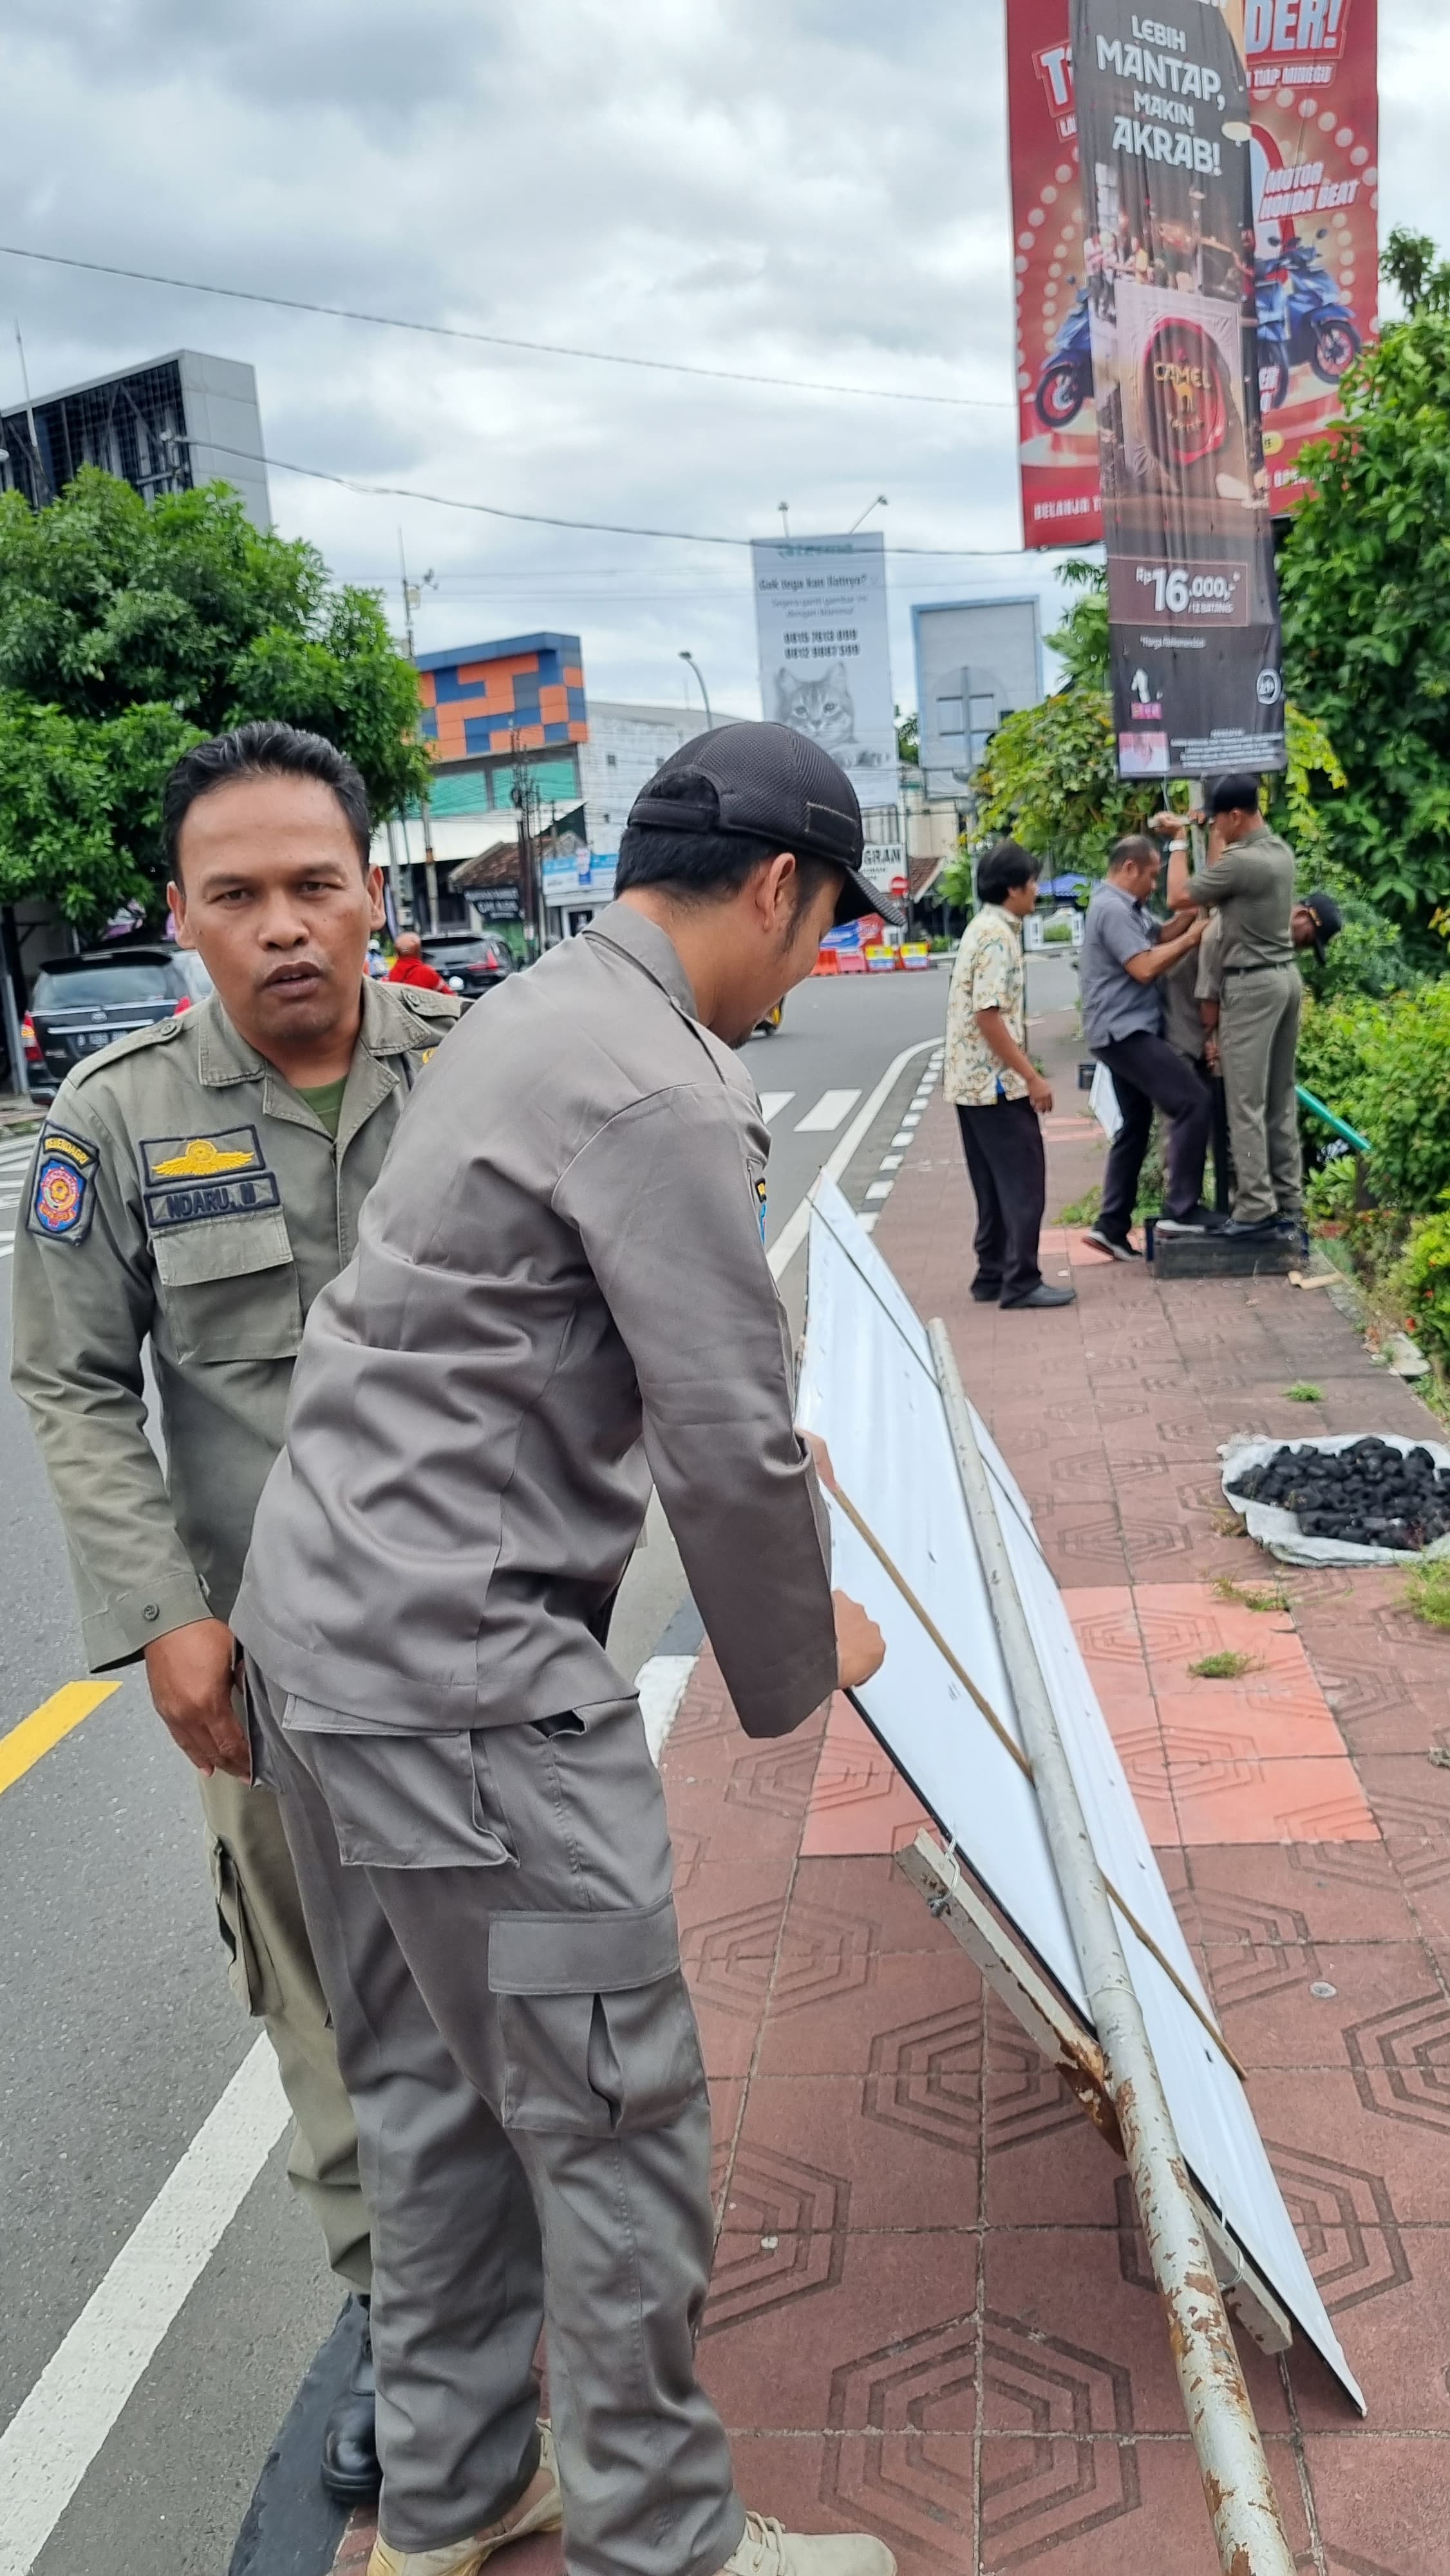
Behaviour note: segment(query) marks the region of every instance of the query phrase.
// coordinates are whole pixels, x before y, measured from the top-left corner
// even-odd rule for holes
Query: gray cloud
[[[711,365],[1010,400],[1011,249],[1007,205],[1000,0],[917,0],[908,12],[867,0],[542,0],[255,0],[246,11],[183,9],[179,0],[55,0],[45,18],[9,32],[0,136],[9,182],[6,234],[37,247],[509,333]],[[19,315],[37,390],[187,344],[253,360],[274,456],[527,509],[745,535],[773,531],[783,497],[798,529],[839,526],[885,490],[888,542],[1009,549],[1000,560],[895,561],[897,695],[911,699],[910,600],[1049,584],[1041,565],[1019,557],[1011,410],[958,410],[739,386],[437,342],[2,261],[0,311]],[[756,686],[746,557],[719,549],[512,528],[457,512],[365,498],[275,473],[278,524],[316,538],[340,573],[394,580],[399,524],[413,562],[440,574],[419,623],[429,648],[550,624],[582,633],[590,683],[600,694],[680,695],[682,644],[699,654],[718,704],[752,712]],[[1385,7],[1383,214],[1450,236],[1438,103],[1450,77],[1450,32],[1433,0]],[[0,388],[18,390],[3,335]]]

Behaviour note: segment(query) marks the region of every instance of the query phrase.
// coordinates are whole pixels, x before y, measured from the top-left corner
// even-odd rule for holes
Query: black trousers
[[[1189,1218],[1200,1201],[1206,1154],[1212,1130],[1213,1104],[1201,1074],[1160,1037],[1139,1032],[1092,1050],[1111,1072],[1122,1122],[1108,1155],[1099,1223],[1104,1231],[1120,1239],[1128,1233],[1156,1107],[1170,1120],[1166,1149],[1165,1214],[1178,1220]]]
[[[984,1298],[996,1292],[1004,1306],[1019,1303],[1040,1283],[1039,1238],[1045,1203],[1046,1163],[1039,1117],[1026,1098],[978,1106],[958,1104],[957,1111],[967,1166],[978,1209],[975,1245],[978,1266],[973,1288]]]

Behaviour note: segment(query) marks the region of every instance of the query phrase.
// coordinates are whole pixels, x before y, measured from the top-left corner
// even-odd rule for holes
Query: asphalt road
[[[255,2036],[226,1986],[203,1864],[194,1789],[134,1674],[0,1795],[0,2209],[0,2576],[84,2576],[103,2567],[152,2576],[221,2576],[267,2448],[340,2301],[309,2226],[289,2199],[279,2147],[267,2158],[38,2554],[7,2537],[7,2495],[35,2512],[34,2477],[18,2441],[4,2458],[4,2433],[246,2057]],[[768,1241],[772,1242],[896,1055],[940,1034],[947,978],[931,973],[810,983],[790,999],[782,1031],[749,1047],[747,1059],[772,1118]],[[0,1739],[84,1670],[60,1531],[22,1412],[6,1385],[0,1396]],[[613,1643],[631,1673],[651,1654],[685,1594],[680,1566],[657,1514],[622,1596]],[[860,1204],[927,1060],[924,1049],[903,1070],[852,1158],[844,1186]],[[781,1282],[798,1325],[805,1262],[797,1256]],[[0,1277],[15,1215],[0,1177]]]

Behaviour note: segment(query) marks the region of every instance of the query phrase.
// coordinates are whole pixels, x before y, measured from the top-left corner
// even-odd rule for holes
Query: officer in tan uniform
[[[380,2530],[371,2576],[474,2576],[501,2543],[560,2519],[571,2576],[895,2576],[891,2553],[869,2534],[795,2535],[746,2511],[693,2352],[713,2242],[708,2095],[679,1953],[664,1802],[634,1692],[604,1651],[602,1620],[639,1536],[653,1480],[743,1728],[779,1736],[879,1665],[883,1644],[860,1607],[831,1591],[826,1522],[810,1454],[794,1427],[790,1338],[762,1241],[768,1134],[737,1045],[814,962],[825,929],[880,905],[861,873],[862,825],[851,783],[823,750],[783,726],[734,723],[685,745],[637,799],[619,853],[617,903],[475,1011],[420,1083],[346,1269],[310,1315],[282,1454],[262,1498],[235,1625],[246,1646],[258,1760],[277,1780],[358,2123],[375,2222]],[[535,2348],[546,2312],[558,2456],[536,2428]]]
[[[383,987],[364,978],[368,930],[383,917],[361,777],[328,742],[278,725],[254,725],[187,753],[170,779],[165,806],[175,917],[215,981],[212,1001],[120,1040],[69,1075],[44,1121],[15,1248],[14,1383],[29,1409],[66,1531],[90,1668],[102,1672],[144,1657],[154,1704],[198,1773],[217,1906],[237,1994],[268,2028],[297,2125],[288,2169],[297,2192],[321,2222],[333,2271],[359,2294],[370,2291],[369,2214],[359,2185],[355,2132],[273,1792],[248,1785],[248,1743],[232,1706],[236,1648],[229,1627],[257,1501],[281,1441],[292,1370],[307,1309],[353,1254],[360,1212],[414,1081],[458,1011],[449,995]],[[326,2431],[322,2475],[334,2493],[360,2498],[377,2488],[367,2336],[357,2375]],[[142,1353],[149,1339],[166,1465],[146,1438]]]

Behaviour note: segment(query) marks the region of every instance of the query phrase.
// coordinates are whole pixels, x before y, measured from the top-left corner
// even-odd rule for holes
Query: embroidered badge
[[[42,1135],[36,1165],[32,1198],[27,1220],[28,1230],[46,1239],[76,1242],[85,1238],[94,1212],[94,1174],[100,1158],[95,1147],[56,1128],[48,1128]]]
[[[268,1168],[257,1130],[251,1124],[213,1134],[146,1140],[141,1144],[146,1215],[152,1232],[214,1218],[242,1216],[281,1205],[277,1176]]]
[[[766,1234],[768,1197],[766,1182],[763,1177],[756,1180],[755,1189],[758,1205],[758,1217],[761,1241],[764,1245]]]
[[[207,1135],[149,1140],[142,1143],[146,1182],[149,1187],[178,1181],[212,1181],[238,1172],[265,1170],[265,1159],[255,1126],[248,1125]]]

